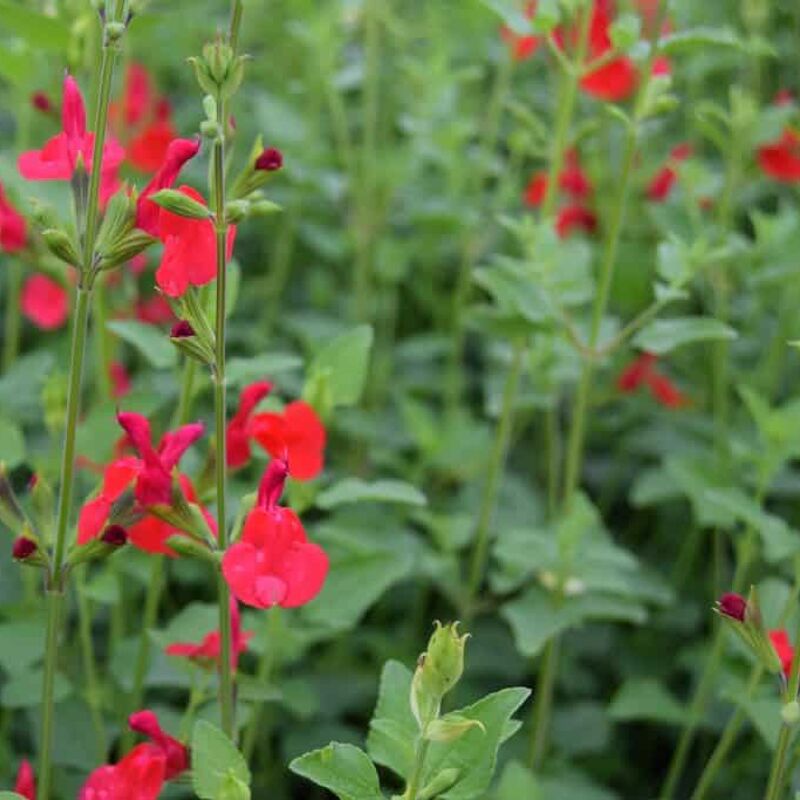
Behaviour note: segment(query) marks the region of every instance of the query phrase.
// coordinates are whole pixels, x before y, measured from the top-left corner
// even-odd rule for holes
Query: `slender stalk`
[[[276,651],[274,644],[278,631],[280,608],[276,606],[266,612],[264,624],[264,649],[261,654],[257,672],[257,681],[259,686],[266,686],[270,681],[277,662]],[[263,721],[265,702],[260,700],[253,709],[245,734],[242,748],[242,752],[247,762],[251,760],[258,737],[265,738],[268,734]]]
[[[238,48],[238,41],[242,18],[243,10],[243,5],[242,0],[232,0],[231,16],[229,28],[229,44],[235,53]]]
[[[419,792],[423,773],[425,757],[426,757],[429,745],[429,741],[420,736],[415,755],[415,759],[411,774],[408,781],[407,787],[403,796],[403,800],[416,800]]]
[[[555,514],[557,506],[559,489],[559,441],[558,398],[554,397],[552,405],[544,411],[545,423],[545,447],[547,462],[547,501],[548,517],[552,518]]]
[[[194,383],[197,370],[197,362],[190,358],[186,358],[183,368],[180,391],[178,401],[173,420],[173,427],[177,427],[186,423],[190,416],[194,390]]]
[[[545,752],[547,743],[549,726],[560,646],[560,637],[553,637],[548,642],[543,652],[537,680],[537,688],[543,700],[534,705],[532,720],[532,732],[529,759],[529,766],[536,771],[541,765]]]
[[[47,618],[45,648],[44,678],[42,700],[42,735],[39,756],[37,800],[48,800],[50,791],[53,732],[55,720],[54,707],[54,685],[56,670],[60,624],[64,595],[62,590],[50,587],[47,591]]]
[[[6,268],[6,300],[2,367],[5,374],[16,359],[19,349],[21,326],[21,314],[19,298],[22,278],[22,266],[17,260],[12,258]]]
[[[104,278],[100,277],[94,284],[94,312],[93,329],[97,347],[96,370],[96,380],[98,396],[102,400],[107,400],[113,397],[113,386],[111,376],[111,365],[113,358],[113,342],[106,327],[108,316],[108,306]]]
[[[514,343],[511,367],[507,376],[503,394],[502,405],[489,462],[475,534],[475,542],[468,581],[467,612],[470,613],[471,606],[483,578],[488,551],[489,529],[502,474],[511,433],[515,400],[522,369],[523,358],[525,351],[524,341],[520,340]]]

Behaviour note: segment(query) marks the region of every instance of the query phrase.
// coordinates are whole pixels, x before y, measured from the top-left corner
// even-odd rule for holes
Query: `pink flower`
[[[183,165],[197,154],[200,148],[200,138],[192,139],[175,139],[168,145],[164,159],[161,166],[138,198],[136,213],[136,227],[155,237],[159,236],[159,218],[161,210],[159,206],[150,200],[150,196],[163,189],[172,187]]]
[[[251,453],[249,440],[252,435],[251,417],[254,410],[261,400],[269,394],[273,387],[271,382],[265,380],[252,383],[244,388],[241,393],[238,410],[228,424],[226,434],[226,453],[227,465],[231,468],[241,467],[249,462]]]
[[[166,647],[165,651],[168,656],[184,657],[202,664],[219,664],[221,652],[221,635],[219,630],[214,630],[204,636],[200,643],[174,643]],[[249,642],[253,635],[253,632],[243,632],[241,628],[239,608],[236,599],[231,597],[230,607],[232,636],[231,659],[231,665],[233,672],[237,669],[239,656],[247,650]]]
[[[25,247],[27,240],[27,227],[25,219],[12,205],[6,195],[2,183],[0,183],[0,251],[11,253],[19,251]]]
[[[162,728],[155,713],[148,710],[141,710],[130,715],[128,719],[129,726],[133,731],[143,734],[151,740],[152,745],[161,750],[166,758],[164,775],[165,779],[169,780],[178,776],[188,769],[190,762],[188,749],[179,741],[165,732]]]
[[[36,788],[34,771],[29,761],[23,760],[19,765],[14,788],[15,792],[28,800],[36,800]]]
[[[279,459],[274,459],[266,470],[259,489],[257,505],[247,516],[241,539],[228,548],[222,560],[223,575],[234,595],[243,603],[260,608],[275,606],[296,607],[310,602],[322,589],[329,567],[328,559],[321,547],[308,541],[300,520],[294,512],[277,504],[287,473],[287,464]]]
[[[23,177],[33,180],[70,180],[78,163],[82,161],[87,174],[91,172],[95,137],[94,133],[87,132],[85,106],[77,82],[68,74],[64,79],[62,114],[62,131],[47,141],[42,149],[22,153],[18,159],[18,168]],[[114,182],[116,172],[124,157],[124,149],[109,135],[104,144],[102,164],[102,176],[108,184]]]
[[[115,765],[104,765],[94,770],[78,792],[78,800],[157,800],[165,781],[167,759],[162,749],[149,743],[143,743],[135,747],[121,760]]]
[[[64,325],[69,315],[69,302],[68,293],[62,285],[54,280],[40,273],[36,273],[28,278],[24,283],[20,300],[22,312],[26,318],[42,330],[54,330]]]
[[[187,218],[160,208],[158,235],[164,244],[161,262],[156,272],[156,281],[160,289],[169,297],[178,297],[184,294],[190,285],[201,286],[213,281],[217,275],[216,246],[216,234],[212,221]],[[226,238],[226,259],[231,258],[237,226],[229,225]],[[195,190],[187,186],[182,186],[177,190],[204,205],[204,198]]]

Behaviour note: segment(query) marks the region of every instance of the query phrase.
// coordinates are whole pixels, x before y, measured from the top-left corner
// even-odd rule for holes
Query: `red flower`
[[[647,379],[648,386],[654,398],[662,405],[668,408],[681,408],[689,405],[689,400],[667,377],[655,372],[653,372]]]
[[[310,602],[322,589],[329,567],[328,559],[321,547],[308,541],[300,520],[292,510],[277,505],[287,473],[287,463],[275,458],[267,468],[260,486],[257,505],[247,516],[241,539],[228,548],[222,560],[223,575],[235,596],[243,603],[262,609],[278,605],[285,607],[297,607]]]
[[[533,56],[541,42],[540,38],[532,35],[519,35],[506,26],[502,26],[500,30],[500,34],[503,40],[508,43],[512,53],[512,57],[517,61],[523,61]],[[529,19],[533,19],[536,12],[537,0],[530,0],[525,4],[524,14]]]
[[[760,148],[757,155],[759,166],[768,177],[780,182],[792,183],[800,181],[800,136],[791,129],[787,128],[779,139]]]
[[[34,771],[29,761],[23,760],[19,766],[14,787],[15,792],[28,800],[36,800],[36,788]]]
[[[785,675],[788,678],[791,672],[791,667],[794,654],[794,650],[787,634],[785,630],[781,629],[779,630],[773,630],[769,632],[769,638],[778,657]]]
[[[254,166],[256,170],[271,172],[281,169],[283,165],[283,155],[277,148],[269,147],[263,150],[256,160]]]
[[[172,187],[183,165],[197,154],[200,148],[200,141],[198,137],[194,139],[174,139],[167,148],[161,166],[138,198],[136,212],[136,227],[156,237],[159,235],[159,220],[161,208],[149,199],[151,195],[163,189]]]
[[[127,434],[130,441],[141,457],[134,491],[136,499],[143,508],[153,505],[164,504],[170,505],[172,500],[172,478],[171,473],[185,451],[203,435],[204,427],[203,423],[193,423],[182,426],[175,431],[165,433],[156,450],[151,443],[151,431],[149,422],[145,416],[132,412],[119,412],[116,418]]]
[[[62,285],[54,280],[42,274],[37,273],[27,278],[23,286],[20,300],[22,313],[35,325],[43,330],[55,330],[66,323],[69,313],[69,302],[68,293]]]
[[[142,734],[149,738],[153,746],[161,750],[165,757],[165,764],[164,779],[169,780],[178,776],[188,769],[190,762],[188,750],[181,742],[168,734],[162,729],[155,713],[148,710],[141,710],[130,715],[128,719],[129,727],[134,731]]]
[[[46,93],[42,91],[34,91],[31,96],[31,105],[37,110],[43,113],[50,113],[53,109],[52,103]]]
[[[113,361],[109,366],[109,373],[113,388],[113,397],[118,398],[123,397],[131,391],[131,381],[124,364],[118,361]]]
[[[167,759],[162,749],[151,744],[143,743],[135,747],[121,760],[115,765],[104,765],[94,770],[79,791],[78,800],[157,800],[164,785]]]
[[[24,248],[26,244],[26,222],[24,217],[12,206],[5,193],[2,183],[0,183],[0,251],[11,253],[16,252]]]
[[[590,95],[602,100],[614,101],[626,99],[636,89],[638,77],[635,65],[628,57],[621,56],[585,75],[581,81],[581,88]],[[611,23],[610,12],[606,3],[596,0],[590,25],[588,56],[589,63],[605,55],[612,47],[609,31]]]
[[[199,220],[181,216],[160,208],[158,235],[164,244],[161,262],[156,272],[156,283],[167,296],[178,297],[184,294],[190,285],[201,286],[213,281],[217,274],[216,251],[216,234],[211,220]],[[226,239],[227,259],[231,258],[237,226],[229,225]],[[187,186],[180,186],[178,191],[205,205],[204,199],[197,191]]]
[[[526,204],[533,207],[537,207],[542,204],[547,193],[548,177],[546,172],[537,172],[531,178],[525,190],[524,196],[524,200]]]
[[[174,643],[166,647],[165,651],[167,655],[186,658],[204,664],[208,663],[219,664],[221,652],[221,637],[219,629],[205,635],[200,643]],[[237,668],[239,656],[247,650],[249,642],[253,635],[253,632],[243,632],[241,628],[238,602],[232,596],[230,605],[232,637],[231,656],[231,665],[234,672]]]
[[[86,131],[86,117],[83,99],[76,80],[68,74],[65,78],[62,111],[62,132],[48,140],[41,150],[24,152],[18,157],[18,168],[23,177],[34,180],[70,180],[77,164],[81,159],[87,172],[91,173],[95,134]],[[106,194],[116,179],[116,171],[124,157],[124,149],[109,135],[104,144],[102,164],[102,177]]]
[[[239,407],[236,413],[228,424],[226,434],[226,458],[228,467],[233,468],[241,467],[249,462],[251,453],[249,441],[252,434],[251,427],[251,421],[252,413],[261,400],[269,394],[273,387],[271,382],[265,380],[252,383],[243,389],[240,396]]]
[[[569,235],[572,231],[581,229],[589,233],[593,233],[597,227],[597,217],[592,211],[580,205],[576,204],[564,207],[559,213],[556,222],[556,230],[560,238],[564,238]]]
[[[657,372],[655,368],[657,357],[650,353],[643,353],[622,372],[617,381],[617,387],[621,392],[630,393],[635,391],[644,385],[648,387],[653,397],[662,405],[669,408],[678,408],[685,407],[689,402],[688,398],[665,376]]]
[[[619,390],[626,393],[630,393],[638,389],[641,385],[645,383],[655,364],[657,357],[653,354],[644,352],[622,372],[617,381],[617,386]]]
[[[137,304],[135,310],[137,319],[154,324],[162,324],[172,322],[175,318],[171,307],[166,299],[160,294],[155,294],[145,300],[140,300]]]
[[[289,472],[292,477],[299,480],[311,480],[322,471],[326,433],[323,424],[312,407],[304,401],[293,401],[285,407],[282,414],[266,412],[252,417],[252,434],[255,439],[274,458],[284,459],[288,464]]]
[[[648,185],[646,192],[649,199],[655,202],[662,202],[668,197],[677,179],[677,168],[680,163],[691,155],[692,149],[690,144],[682,144],[674,147],[666,164],[657,172]]]

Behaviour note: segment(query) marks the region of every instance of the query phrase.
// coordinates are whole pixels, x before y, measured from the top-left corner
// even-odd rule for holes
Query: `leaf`
[[[373,341],[373,331],[371,325],[360,325],[336,337],[315,354],[309,368],[309,384],[320,380],[324,380],[333,406],[351,406],[357,404],[361,397],[364,387],[368,369],[370,352]]]
[[[25,442],[22,432],[18,426],[4,417],[0,417],[0,462],[4,462],[7,466],[12,468],[23,462],[25,458]]]
[[[44,640],[41,634],[43,622],[25,620],[23,621],[11,621],[0,624],[0,641],[4,644],[0,649],[0,667],[12,674],[27,670],[34,664],[42,659],[44,652]]]
[[[524,15],[520,9],[520,4],[513,0],[480,0],[481,4],[496,14],[508,28],[518,35],[530,35],[532,32],[530,20]]]
[[[165,369],[173,367],[177,364],[177,351],[170,342],[168,336],[155,326],[132,320],[112,320],[107,323],[107,328],[135,347],[148,362],[156,369]]]
[[[26,800],[26,798],[14,792],[8,791],[0,791],[0,800]]]
[[[670,352],[680,346],[700,341],[717,340],[730,340],[736,338],[737,334],[732,328],[713,318],[693,317],[684,317],[653,321],[638,333],[633,340],[634,346],[657,355],[662,355]]]
[[[20,673],[10,678],[3,686],[0,696],[0,704],[8,709],[36,707],[40,704],[43,681],[43,670],[40,666]],[[56,673],[54,684],[54,702],[58,703],[71,695],[73,690],[71,683],[61,673]]]
[[[358,478],[344,478],[317,495],[317,504],[320,508],[328,510],[347,503],[377,502],[396,503],[417,506],[425,506],[427,501],[424,495],[412,485],[402,481],[390,479],[376,481],[369,483]]]
[[[729,47],[741,49],[749,49],[750,45],[742,39],[730,28],[698,26],[669,34],[661,38],[659,42],[660,52],[665,55],[671,55],[692,50],[704,49],[710,47]]]
[[[612,700],[608,710],[612,718],[622,721],[639,720],[652,720],[667,724],[682,725],[686,719],[686,709],[666,691],[660,683],[653,679],[630,679],[623,684]]]
[[[377,772],[369,757],[360,749],[354,745],[332,742],[328,746],[305,754],[293,760],[289,766],[293,772],[329,790],[342,800],[383,800]]]
[[[251,778],[249,769],[244,758],[224,732],[205,720],[200,720],[194,726],[192,736],[192,781],[194,792],[203,800],[217,800],[230,775],[249,787]]]
[[[65,52],[68,46],[70,37],[69,28],[64,22],[51,16],[45,15],[29,7],[6,0],[0,0],[0,18],[5,29],[19,36],[33,49],[45,49],[60,52]]]
[[[226,367],[226,379],[228,384],[235,387],[245,385],[254,381],[270,377],[278,373],[299,369],[303,366],[303,360],[296,355],[276,353],[274,354],[265,354],[249,358],[235,357],[228,360]]]

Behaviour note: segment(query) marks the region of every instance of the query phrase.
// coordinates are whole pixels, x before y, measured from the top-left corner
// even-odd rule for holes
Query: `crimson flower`
[[[642,386],[646,386],[654,398],[662,405],[668,408],[682,408],[689,404],[688,398],[673,384],[671,380],[656,370],[657,357],[650,353],[643,353],[632,362],[620,375],[617,381],[617,388],[623,393],[632,393]]]
[[[688,158],[692,152],[691,144],[680,144],[673,148],[666,163],[653,177],[648,185],[646,192],[649,199],[654,202],[664,202],[671,192],[677,180],[677,169],[680,163]]]
[[[0,183],[0,251],[11,253],[17,252],[25,247],[27,239],[27,227],[25,219],[14,207],[7,198],[2,183]]]
[[[115,398],[119,398],[128,394],[131,390],[131,380],[124,363],[117,361],[112,361],[109,366],[109,373],[112,384],[112,393]]]
[[[732,619],[740,622],[744,622],[747,609],[747,600],[741,595],[734,593],[726,593],[721,596],[717,603],[717,608],[720,613]]]
[[[282,413],[265,412],[254,416],[251,423],[252,434],[256,441],[274,458],[285,460],[288,464],[289,474],[297,480],[311,480],[322,471],[326,433],[322,422],[312,407],[304,401],[295,401],[286,405]]]
[[[791,667],[794,654],[794,649],[785,630],[779,629],[769,631],[769,637],[773,647],[781,663],[784,674],[788,678],[791,672]]]
[[[246,518],[241,539],[228,548],[222,560],[222,572],[234,596],[247,605],[263,608],[279,605],[286,608],[301,606],[311,601],[322,589],[329,567],[328,557],[321,547],[308,541],[301,522],[294,512],[277,504],[288,473],[288,467],[285,461],[275,458],[269,465],[261,481],[256,505]]]
[[[20,300],[22,314],[41,330],[53,330],[62,326],[66,323],[69,313],[69,300],[67,291],[60,283],[40,273],[36,273],[26,279],[23,285]]]
[[[155,237],[159,236],[159,221],[161,208],[151,200],[150,196],[163,189],[172,187],[183,165],[197,154],[200,148],[200,141],[198,137],[193,139],[174,139],[167,148],[161,166],[142,192],[137,201],[135,226]]]
[[[155,294],[144,300],[138,301],[135,307],[135,314],[136,318],[144,322],[155,324],[161,324],[173,322],[175,317],[171,307],[162,294]]]
[[[164,779],[168,780],[177,777],[189,768],[190,761],[188,749],[179,741],[165,732],[161,727],[156,714],[149,710],[141,710],[130,715],[128,719],[129,726],[133,731],[143,734],[151,740],[152,746],[162,751],[165,757]]]
[[[49,113],[53,110],[53,106],[47,94],[40,90],[32,93],[30,98],[32,107],[43,113]]]
[[[241,392],[238,410],[228,424],[226,432],[226,458],[228,467],[233,468],[241,467],[248,463],[251,454],[249,441],[252,434],[251,427],[251,421],[252,413],[261,400],[269,394],[273,387],[271,382],[264,380],[255,382],[245,387]]]
[[[36,791],[35,776],[33,768],[29,761],[23,760],[20,764],[17,773],[14,788],[14,792],[29,800],[36,800]]]
[[[162,749],[149,743],[142,743],[135,747],[115,765],[103,765],[92,772],[78,793],[78,800],[157,800],[165,782],[167,765],[167,757]]]
[[[786,128],[778,139],[759,148],[757,155],[758,164],[765,175],[777,181],[785,183],[794,183],[800,181],[800,135],[790,128]]]
[[[70,180],[78,163],[82,161],[85,170],[90,174],[92,167],[95,134],[86,130],[86,116],[83,98],[77,83],[72,76],[68,75],[64,79],[62,111],[62,131],[47,141],[41,150],[28,151],[21,154],[18,159],[18,169],[23,177],[33,180]],[[101,198],[107,199],[116,189],[118,184],[116,172],[124,157],[124,149],[109,135],[105,141],[103,150],[101,184]]]
[[[174,643],[166,647],[165,651],[167,655],[187,658],[203,665],[208,664],[219,664],[221,653],[221,635],[219,630],[214,630],[204,636],[200,643]],[[253,636],[253,632],[243,632],[241,628],[239,607],[235,598],[231,597],[230,606],[232,640],[231,651],[231,665],[233,672],[237,669],[239,656],[247,650],[249,642]]]
[[[596,231],[597,225],[597,217],[592,211],[578,204],[566,206],[560,210],[556,220],[556,229],[557,233],[560,238],[565,238],[572,232],[576,230],[583,230],[588,233],[592,233]]]
[[[167,296],[176,297],[183,295],[190,285],[201,286],[213,281],[217,275],[216,248],[216,236],[213,223],[209,218],[201,220],[184,217],[160,208],[158,235],[164,244],[161,262],[156,272],[156,283]],[[236,232],[236,226],[230,225],[227,232],[226,244],[227,258],[231,258]],[[203,197],[195,190],[187,186],[180,186],[178,191],[205,205]]]
[[[519,35],[505,25],[500,28],[501,38],[509,45],[513,59],[517,61],[523,61],[532,57],[538,49],[541,39],[533,35]],[[535,15],[537,6],[537,0],[528,0],[524,9],[524,15],[529,19],[533,19]]]

